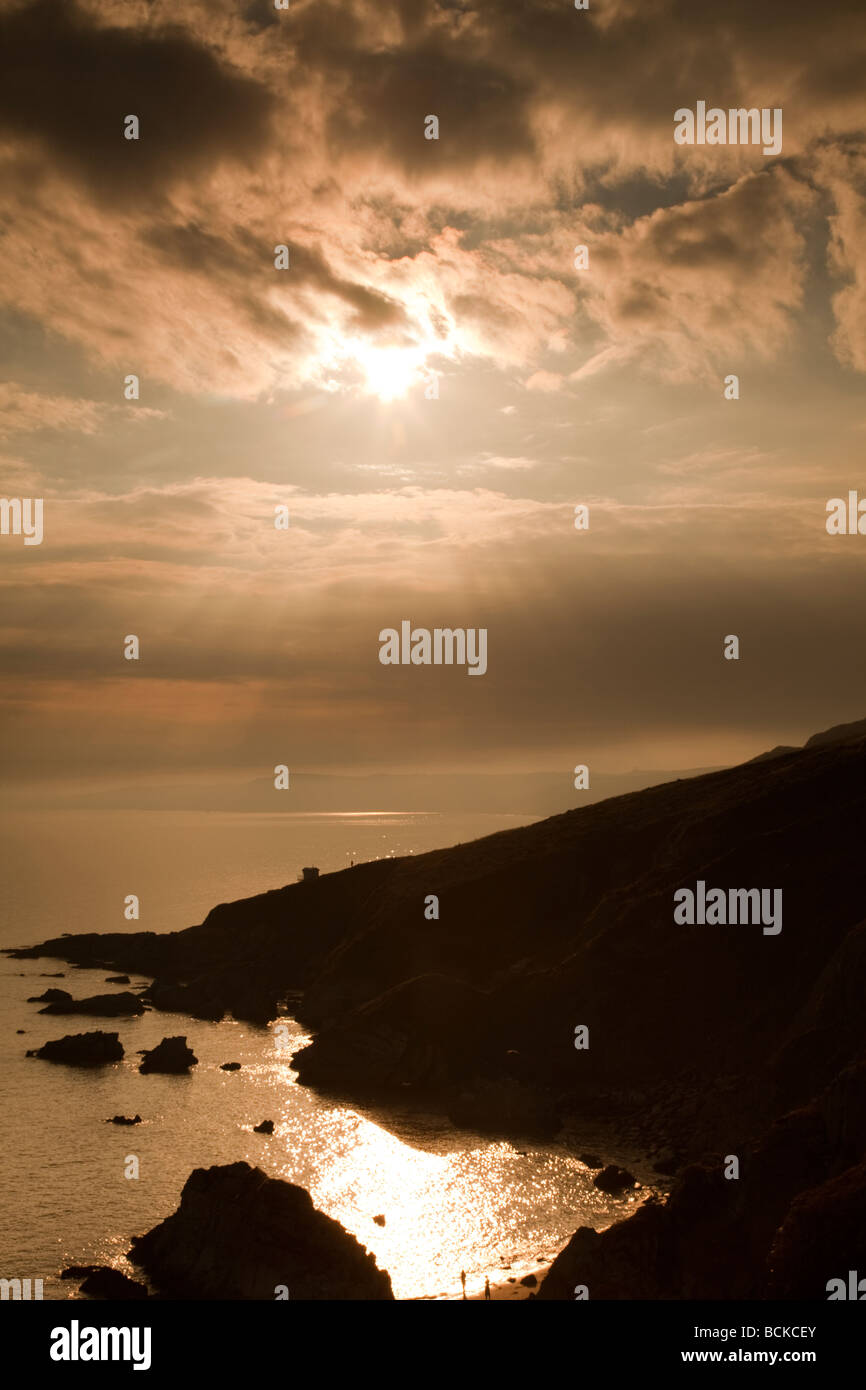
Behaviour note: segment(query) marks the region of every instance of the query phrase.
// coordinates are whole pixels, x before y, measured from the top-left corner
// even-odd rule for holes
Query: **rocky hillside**
[[[359,1095],[399,1088],[480,1096],[506,1078],[530,1098],[549,1097],[557,1114],[635,1112],[651,1096],[656,1112],[651,1124],[687,1154],[703,1144],[727,1144],[732,1131],[753,1133],[783,1110],[807,1102],[863,1049],[865,859],[861,841],[866,803],[866,738],[858,725],[799,750],[616,798],[526,827],[423,856],[369,864],[214,909],[203,924],[179,933],[64,937],[19,954],[46,955],[154,975],[153,1005],[215,1019],[226,1011],[260,1023],[274,1017],[281,998],[294,993],[293,1009],[315,1032],[314,1042],[295,1059],[303,1081]],[[782,930],[766,935],[760,924],[680,925],[674,919],[674,892],[701,882],[713,887],[782,890]],[[575,1028],[587,1027],[589,1047],[575,1048]],[[438,920],[424,914],[429,895],[438,897]]]

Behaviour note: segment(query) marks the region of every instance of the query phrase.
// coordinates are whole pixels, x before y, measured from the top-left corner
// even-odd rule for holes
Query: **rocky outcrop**
[[[147,1286],[132,1279],[120,1271],[108,1266],[69,1266],[61,1274],[62,1279],[83,1279],[79,1289],[81,1293],[93,1298],[115,1301],[120,1300],[139,1300],[148,1298]]]
[[[61,1039],[47,1042],[39,1049],[28,1050],[27,1056],[72,1065],[91,1066],[106,1065],[123,1059],[124,1051],[117,1033],[107,1033],[100,1031],[65,1036]]]
[[[866,1122],[866,1062],[847,1068],[817,1101],[776,1121],[760,1142],[739,1155],[715,1155],[680,1171],[667,1202],[653,1196],[632,1216],[600,1233],[581,1227],[554,1262],[537,1297],[573,1300],[575,1286],[586,1285],[591,1299],[699,1299],[826,1298],[826,1281],[859,1266],[866,1237],[866,1167],[863,1138]],[[726,1177],[731,1157],[739,1158],[739,1176]]]
[[[626,1169],[619,1167],[616,1163],[611,1163],[602,1168],[602,1170],[593,1177],[593,1185],[599,1190],[609,1194],[618,1194],[636,1185],[637,1180],[633,1174]]]
[[[186,1014],[193,1017],[209,1021],[220,1021],[226,1012],[226,1003],[215,981],[206,978],[189,983],[168,981],[156,978],[146,990],[143,996],[155,1009]]]
[[[63,998],[54,999],[38,1012],[42,1014],[68,1015],[75,1014],[86,1014],[107,1017],[134,1017],[145,1013],[144,1005],[138,996],[128,991],[99,995],[76,1000],[67,995]],[[65,992],[52,990],[45,993],[57,995]]]
[[[226,1166],[194,1170],[185,1184],[177,1211],[147,1234],[134,1240],[129,1259],[145,1270],[158,1289],[168,1297],[184,1299],[273,1300],[286,1289],[290,1300],[392,1300],[389,1275],[378,1268],[372,1255],[337,1222],[315,1209],[307,1190],[273,1178],[243,1162]]]
[[[38,1002],[43,1003],[60,1003],[72,1001],[72,995],[67,991],[57,988],[48,988],[39,996],[32,996],[27,999],[28,1003]]]
[[[847,1290],[849,1271],[858,1271],[858,1279],[866,1277],[866,1160],[824,1183],[801,1194],[792,1204],[774,1239],[769,1255],[768,1297],[779,1299],[827,1299],[830,1280],[842,1280]],[[858,1288],[858,1301],[862,1296]]]
[[[274,1122],[270,1119],[266,1119],[253,1127],[253,1132],[268,1135],[272,1135],[274,1131]]]
[[[480,992],[443,976],[424,976],[406,981],[357,1009],[350,1010],[316,1039],[315,1043],[295,1053],[292,1063],[302,1083],[327,1086],[347,1083],[365,1092],[400,1086],[436,1087],[452,1075],[461,1053],[474,1052],[478,1044],[477,1029],[486,1009]]]
[[[142,1061],[139,1067],[140,1073],[186,1074],[192,1066],[197,1065],[198,1059],[187,1045],[186,1036],[165,1037],[155,1048],[141,1050]]]

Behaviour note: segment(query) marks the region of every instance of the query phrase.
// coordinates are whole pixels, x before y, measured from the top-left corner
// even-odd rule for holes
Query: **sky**
[[[742,0],[696,5],[688,0],[498,0],[497,4],[292,0],[285,11],[264,0],[99,0],[2,4],[0,22],[0,494],[45,500],[42,545],[0,535],[0,757],[10,780],[267,775],[277,763],[302,771],[538,771],[718,766],[866,714],[863,535],[828,536],[826,502],[866,488],[866,96],[866,11],[861,0]],[[487,669],[380,664],[380,630],[413,626],[487,629]],[[676,144],[674,112],[697,105],[780,109],[783,146]],[[139,637],[140,660],[124,660],[126,635]],[[740,660],[724,659],[727,635],[739,636]],[[589,507],[589,529],[574,528],[577,505]],[[128,115],[138,116],[138,140],[124,138]],[[128,375],[139,377],[139,399],[125,398]],[[725,399],[728,375],[739,378],[739,399]]]

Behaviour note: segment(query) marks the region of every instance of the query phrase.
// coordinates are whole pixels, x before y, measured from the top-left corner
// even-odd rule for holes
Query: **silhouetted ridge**
[[[154,975],[152,1004],[215,1019],[228,1010],[240,1018],[268,1022],[291,991],[294,1011],[315,1031],[314,1042],[294,1059],[303,1081],[364,1095],[400,1087],[402,1096],[432,1087],[452,1098],[508,1077],[531,1092],[556,1097],[556,1111],[611,1112],[619,1094],[654,1096],[665,1086],[689,1100],[664,1118],[672,1143],[690,1144],[761,1122],[780,1108],[808,1100],[862,1045],[862,1024],[844,1001],[866,982],[857,928],[866,898],[862,829],[866,807],[866,741],[846,737],[786,755],[640,791],[450,849],[368,864],[213,909],[203,924],[180,933],[65,937],[25,952]],[[779,935],[764,935],[761,924],[685,926],[673,922],[674,892],[700,881],[711,887],[782,889],[783,919]],[[439,920],[426,920],[423,907],[430,893],[439,897]],[[574,1049],[575,1026],[589,1027],[589,1050]]]

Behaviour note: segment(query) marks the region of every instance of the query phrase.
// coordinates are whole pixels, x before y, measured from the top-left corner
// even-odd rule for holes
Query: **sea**
[[[297,1084],[291,1055],[310,1040],[301,1024],[289,1020],[292,1048],[277,1047],[272,1029],[229,1020],[214,1024],[155,1010],[130,1021],[41,1015],[28,998],[53,985],[79,996],[110,990],[103,971],[75,969],[59,960],[18,961],[1,956],[0,978],[0,1278],[41,1279],[44,1299],[78,1298],[77,1283],[58,1277],[68,1264],[109,1264],[141,1279],[126,1258],[131,1236],[145,1232],[176,1209],[185,1180],[193,1169],[242,1160],[308,1189],[315,1205],[351,1231],[389,1273],[397,1299],[453,1299],[461,1297],[460,1272],[470,1293],[540,1275],[580,1224],[602,1229],[627,1214],[647,1192],[613,1199],[592,1187],[590,1169],[557,1143],[511,1142],[455,1128],[439,1115],[338,1103]],[[201,922],[212,906],[292,883],[305,865],[332,872],[358,861],[423,853],[526,823],[525,816],[421,812],[267,813],[48,810],[0,813],[3,894],[0,946],[28,945],[67,932],[170,931]],[[98,1027],[120,1032],[125,1060],[93,1071],[25,1057],[49,1039]],[[199,1060],[188,1076],[140,1075],[138,1052],[175,1033],[185,1035]],[[133,893],[141,902],[138,922],[124,919],[124,902]],[[134,1128],[106,1123],[115,1114],[143,1116]],[[264,1118],[275,1122],[270,1137],[253,1131]],[[219,1069],[228,1060],[241,1063],[239,1072]]]

